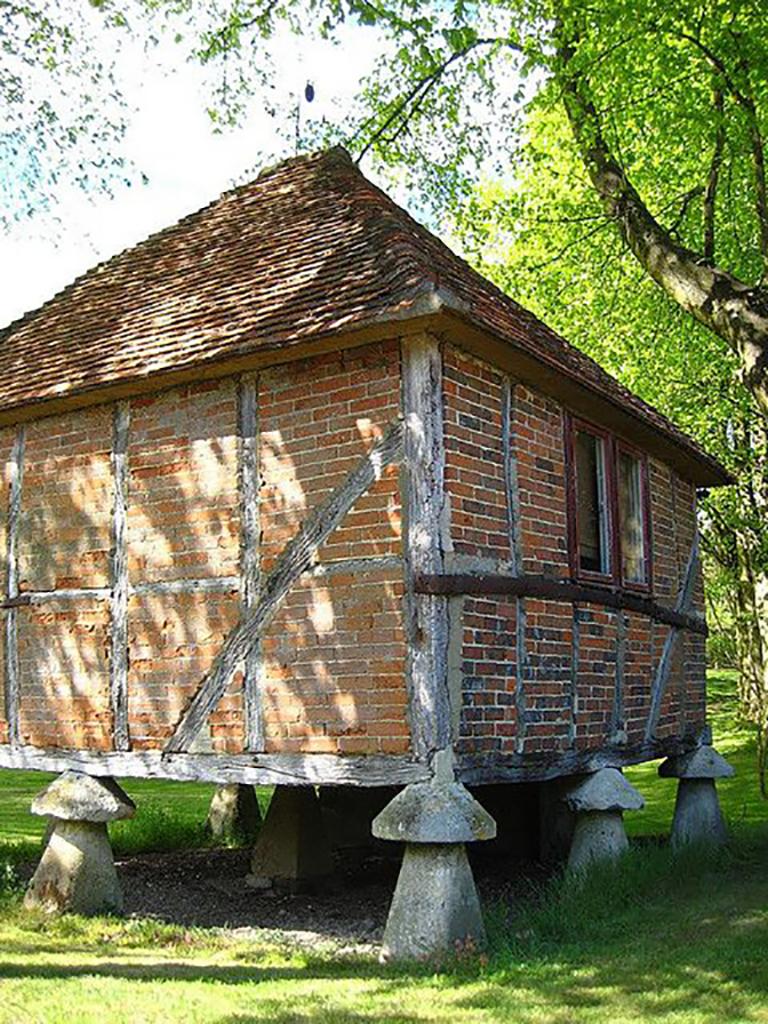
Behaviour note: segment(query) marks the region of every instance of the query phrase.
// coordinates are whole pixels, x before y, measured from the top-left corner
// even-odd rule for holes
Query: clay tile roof
[[[672,423],[471,268],[362,175],[345,150],[337,148],[287,161],[264,171],[254,181],[226,193],[206,207],[88,271],[38,309],[0,331],[0,411],[71,396],[166,372],[177,371],[375,324],[443,310],[456,315],[562,373],[629,413],[682,449],[721,483],[729,479],[725,471]]]

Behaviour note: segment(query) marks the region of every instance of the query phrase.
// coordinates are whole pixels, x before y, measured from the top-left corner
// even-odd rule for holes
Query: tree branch
[[[723,95],[721,89],[716,89],[714,93],[714,103],[717,121],[715,133],[715,142],[707,180],[703,203],[703,219],[704,223],[703,240],[703,257],[710,262],[714,261],[715,247],[715,207],[720,168],[722,163],[724,143],[723,104]]]
[[[764,147],[756,105],[749,84],[746,91],[738,87],[721,59],[700,39],[686,32],[678,32],[679,37],[695,46],[718,73],[730,93],[745,113],[747,117],[755,178],[755,210],[758,222],[760,251],[763,265],[762,280],[768,279],[768,189],[766,182]],[[748,65],[745,57],[741,57],[740,68],[748,73]]]
[[[565,36],[563,26],[559,24],[556,37],[563,102],[581,157],[608,216],[614,221],[638,262],[669,297],[694,318],[724,339],[740,359],[742,376],[764,413],[768,417],[768,291],[760,286],[750,286],[722,268],[709,265],[704,256],[676,243],[652,215],[606,143],[598,116],[583,75],[574,66],[576,38]]]
[[[478,38],[440,62],[427,74],[418,79],[411,88],[397,103],[392,111],[378,127],[359,153],[355,162],[359,163],[376,143],[399,118],[408,123],[413,112],[419,108],[432,88],[437,84],[452,65],[464,58],[479,47],[501,44],[520,53],[521,47],[510,40],[498,37]],[[402,124],[395,132],[393,138],[397,137],[403,129]],[[370,119],[363,128],[370,124]]]

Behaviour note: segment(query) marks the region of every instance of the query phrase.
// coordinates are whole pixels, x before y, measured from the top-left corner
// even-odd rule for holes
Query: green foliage
[[[125,103],[118,86],[114,53],[107,52],[112,30],[123,34],[128,23],[122,13],[112,12],[110,3],[82,3],[75,0],[59,0],[55,3],[33,0],[21,3],[0,3],[0,225],[7,225],[18,218],[50,207],[56,189],[73,185],[87,191],[99,188],[109,189],[117,181],[126,180],[126,168],[117,147],[125,131]],[[94,45],[94,39],[100,39],[102,46]]]

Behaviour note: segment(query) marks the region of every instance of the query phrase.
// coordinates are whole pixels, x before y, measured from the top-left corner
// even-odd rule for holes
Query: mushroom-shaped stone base
[[[252,853],[251,873],[245,881],[254,888],[278,888],[292,893],[314,888],[325,877],[331,873],[332,863],[329,845],[316,792],[313,787],[278,786],[275,790]]]
[[[461,784],[447,781],[412,784],[399,793],[374,820],[372,830],[377,838],[406,842],[403,861],[385,929],[383,957],[395,959],[424,959],[470,947],[478,950],[485,943],[485,934],[479,902],[465,847],[465,842],[495,838],[495,821]]]
[[[720,808],[714,780],[710,779],[679,779],[671,835],[672,846],[680,846],[692,843],[700,843],[712,846],[719,846],[725,844],[728,838],[727,830]]]
[[[664,761],[659,769],[660,776],[679,778],[671,835],[671,845],[678,847],[693,843],[720,846],[727,841],[727,829],[722,816],[717,795],[715,780],[732,776],[735,770],[712,746],[704,745],[685,755]]]
[[[26,908],[58,913],[65,911],[84,914],[119,912],[122,908],[122,897],[107,832],[107,821],[132,817],[136,806],[113,780],[95,778],[68,770],[34,799],[32,813],[49,817],[52,827],[39,864],[23,901]]]
[[[623,811],[633,809],[641,809],[644,805],[643,798],[616,768],[604,768],[585,777],[566,792],[564,799],[569,808],[577,814],[572,844],[568,860],[568,870],[574,873],[581,872],[594,863],[616,860],[628,849],[628,842],[623,822]]]
[[[581,872],[595,862],[616,860],[627,850],[629,845],[621,811],[582,811],[577,816],[568,861],[568,870],[572,872]]]
[[[252,844],[255,841],[262,819],[257,797],[253,786],[241,784],[226,784],[217,786],[214,792],[209,809],[206,824],[207,831],[216,839],[239,839]]]

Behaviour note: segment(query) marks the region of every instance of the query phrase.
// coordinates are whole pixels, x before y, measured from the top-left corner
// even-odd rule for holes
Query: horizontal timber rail
[[[415,588],[418,593],[446,596],[478,595],[500,595],[597,604],[608,608],[624,610],[647,616],[655,621],[705,635],[709,632],[702,617],[682,613],[671,607],[659,604],[649,597],[622,589],[609,589],[535,575],[471,574],[421,574],[415,578]]]

